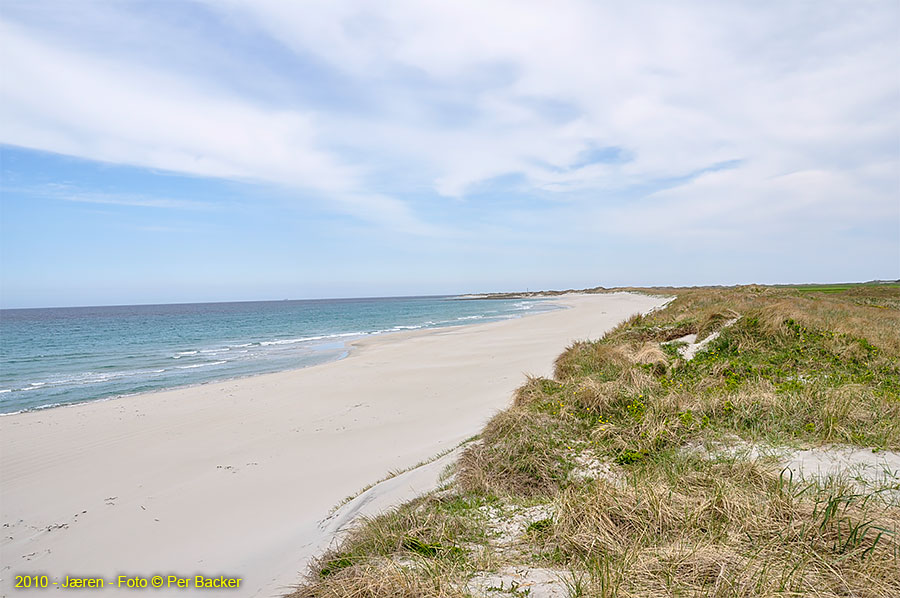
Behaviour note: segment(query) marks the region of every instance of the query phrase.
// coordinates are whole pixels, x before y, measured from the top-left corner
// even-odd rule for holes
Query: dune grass
[[[785,470],[779,460],[746,448],[848,445],[883,451],[900,450],[900,291],[888,285],[862,285],[822,292],[755,286],[724,289],[680,289],[666,309],[630,319],[599,340],[573,343],[557,360],[553,379],[531,378],[517,391],[512,407],[496,416],[459,460],[452,486],[360,524],[336,548],[320,558],[292,597],[479,596],[468,582],[475,573],[519,566],[559,571],[569,596],[900,596],[900,509],[896,479],[863,488],[848,478],[800,480]],[[691,360],[683,359],[678,341],[687,335],[712,339]],[[513,583],[493,588],[487,595],[527,596],[531,589]]]

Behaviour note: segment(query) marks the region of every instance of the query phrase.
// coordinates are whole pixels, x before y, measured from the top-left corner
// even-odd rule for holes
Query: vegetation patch
[[[795,475],[776,451],[740,450],[747,447],[782,447],[786,454],[810,454],[833,445],[847,447],[847,454],[893,454],[900,449],[900,287],[888,285],[831,285],[827,287],[760,287],[666,290],[677,297],[664,309],[628,320],[598,341],[574,343],[557,359],[553,378],[529,378],[517,393],[512,408],[497,415],[461,457],[452,489],[411,503],[359,525],[340,546],[314,564],[309,581],[292,596],[431,596],[544,595],[577,596],[899,596],[900,588],[900,511],[896,475],[879,484],[855,482],[851,473],[824,478]],[[678,341],[689,334],[709,341],[690,360],[683,358]],[[520,572],[541,571],[542,582]]]

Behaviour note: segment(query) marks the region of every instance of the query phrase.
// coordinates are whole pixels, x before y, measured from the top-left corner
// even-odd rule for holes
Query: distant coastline
[[[900,286],[900,279],[896,280],[873,280],[862,282],[842,282],[762,285],[749,284],[745,285],[701,285],[693,287],[656,286],[650,287],[606,287],[600,286],[582,289],[523,291],[480,293],[465,294],[453,297],[460,300],[485,300],[506,299],[549,298],[575,294],[594,294],[620,292],[670,292],[680,289],[690,288],[697,289],[730,288],[739,288],[743,286],[764,286],[787,289],[794,288],[801,290],[814,290],[822,288],[835,289],[844,289],[859,285]]]

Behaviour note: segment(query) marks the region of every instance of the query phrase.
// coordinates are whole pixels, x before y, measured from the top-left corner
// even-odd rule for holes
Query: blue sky
[[[279,2],[264,0],[43,2],[8,0],[0,6],[0,303],[8,307],[422,294],[621,285],[680,285],[862,280],[900,277],[900,8],[896,2],[506,2],[355,1]]]

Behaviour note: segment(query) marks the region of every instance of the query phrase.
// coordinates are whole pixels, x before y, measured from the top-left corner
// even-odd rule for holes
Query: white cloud
[[[455,2],[393,0],[376,3],[342,0],[294,3],[269,0],[217,0],[204,5],[227,23],[260,31],[306,61],[311,56],[370,95],[374,106],[353,111],[308,107],[291,100],[264,102],[191,82],[173,63],[166,71],[57,46],[36,32],[8,25],[1,32],[6,56],[0,126],[5,142],[92,158],[215,176],[263,180],[314,190],[333,199],[337,209],[383,224],[425,234],[438,233],[395,196],[386,174],[401,169],[415,173],[416,185],[450,197],[463,197],[481,181],[518,172],[535,195],[582,202],[606,222],[634,232],[686,230],[775,230],[786,215],[802,213],[835,227],[897,216],[897,194],[900,85],[896,77],[900,12],[893,2],[762,3],[533,1]],[[629,160],[570,167],[590,147],[620,147]],[[621,191],[642,185],[652,189],[677,178],[683,181],[640,202],[620,198]],[[711,166],[734,160],[736,168],[695,176]],[[561,117],[549,105],[567,107]]]
[[[142,207],[162,209],[191,210],[201,210],[213,208],[214,204],[195,201],[131,195],[115,194],[77,193],[65,193],[58,195],[58,199],[72,202],[133,207]]]
[[[38,41],[7,24],[0,31],[6,55],[0,114],[4,142],[105,161],[123,163],[213,176],[281,181],[326,190],[347,190],[356,173],[316,147],[315,115],[298,111],[265,111],[237,99],[218,97],[190,87],[189,83],[172,74],[132,68],[113,59],[84,56]]]
[[[207,176],[277,183],[326,196],[346,211],[391,228],[426,234],[434,229],[418,220],[404,203],[388,197],[374,197],[360,188],[361,169],[346,164],[322,148],[315,114],[301,109],[268,110],[243,100],[196,87],[178,74],[136,67],[112,58],[83,55],[35,38],[15,26],[3,22],[0,33],[6,58],[3,62],[3,84],[0,88],[0,127],[2,142],[101,161],[120,163]],[[102,201],[96,197],[83,200]]]
[[[783,193],[782,201],[791,202],[792,190],[778,184],[768,188],[761,182],[797,170],[834,170],[852,178],[861,174],[852,167],[855,156],[898,136],[896,61],[898,12],[892,4],[831,3],[825,6],[758,4],[660,3],[620,5],[586,2],[396,2],[371,4],[352,2],[289,3],[239,0],[229,3],[297,52],[315,53],[338,69],[393,90],[399,102],[414,105],[417,95],[393,77],[397,67],[416,69],[435,87],[463,87],[478,69],[501,65],[514,74],[511,82],[472,91],[464,96],[478,116],[471,124],[446,126],[416,118],[393,118],[387,122],[359,123],[359,130],[382,131],[369,137],[395,141],[387,150],[426,164],[437,192],[460,197],[474,183],[510,172],[523,172],[536,187],[550,189],[609,189],[691,173],[724,161],[740,159],[758,180],[759,193]],[[600,165],[574,170],[547,170],[542,164],[565,166],[590,142],[625,148],[634,159],[619,166]],[[577,106],[582,115],[572,123],[553,123],[522,101],[531,97],[556,99]],[[872,158],[892,158],[897,169],[895,147]]]

